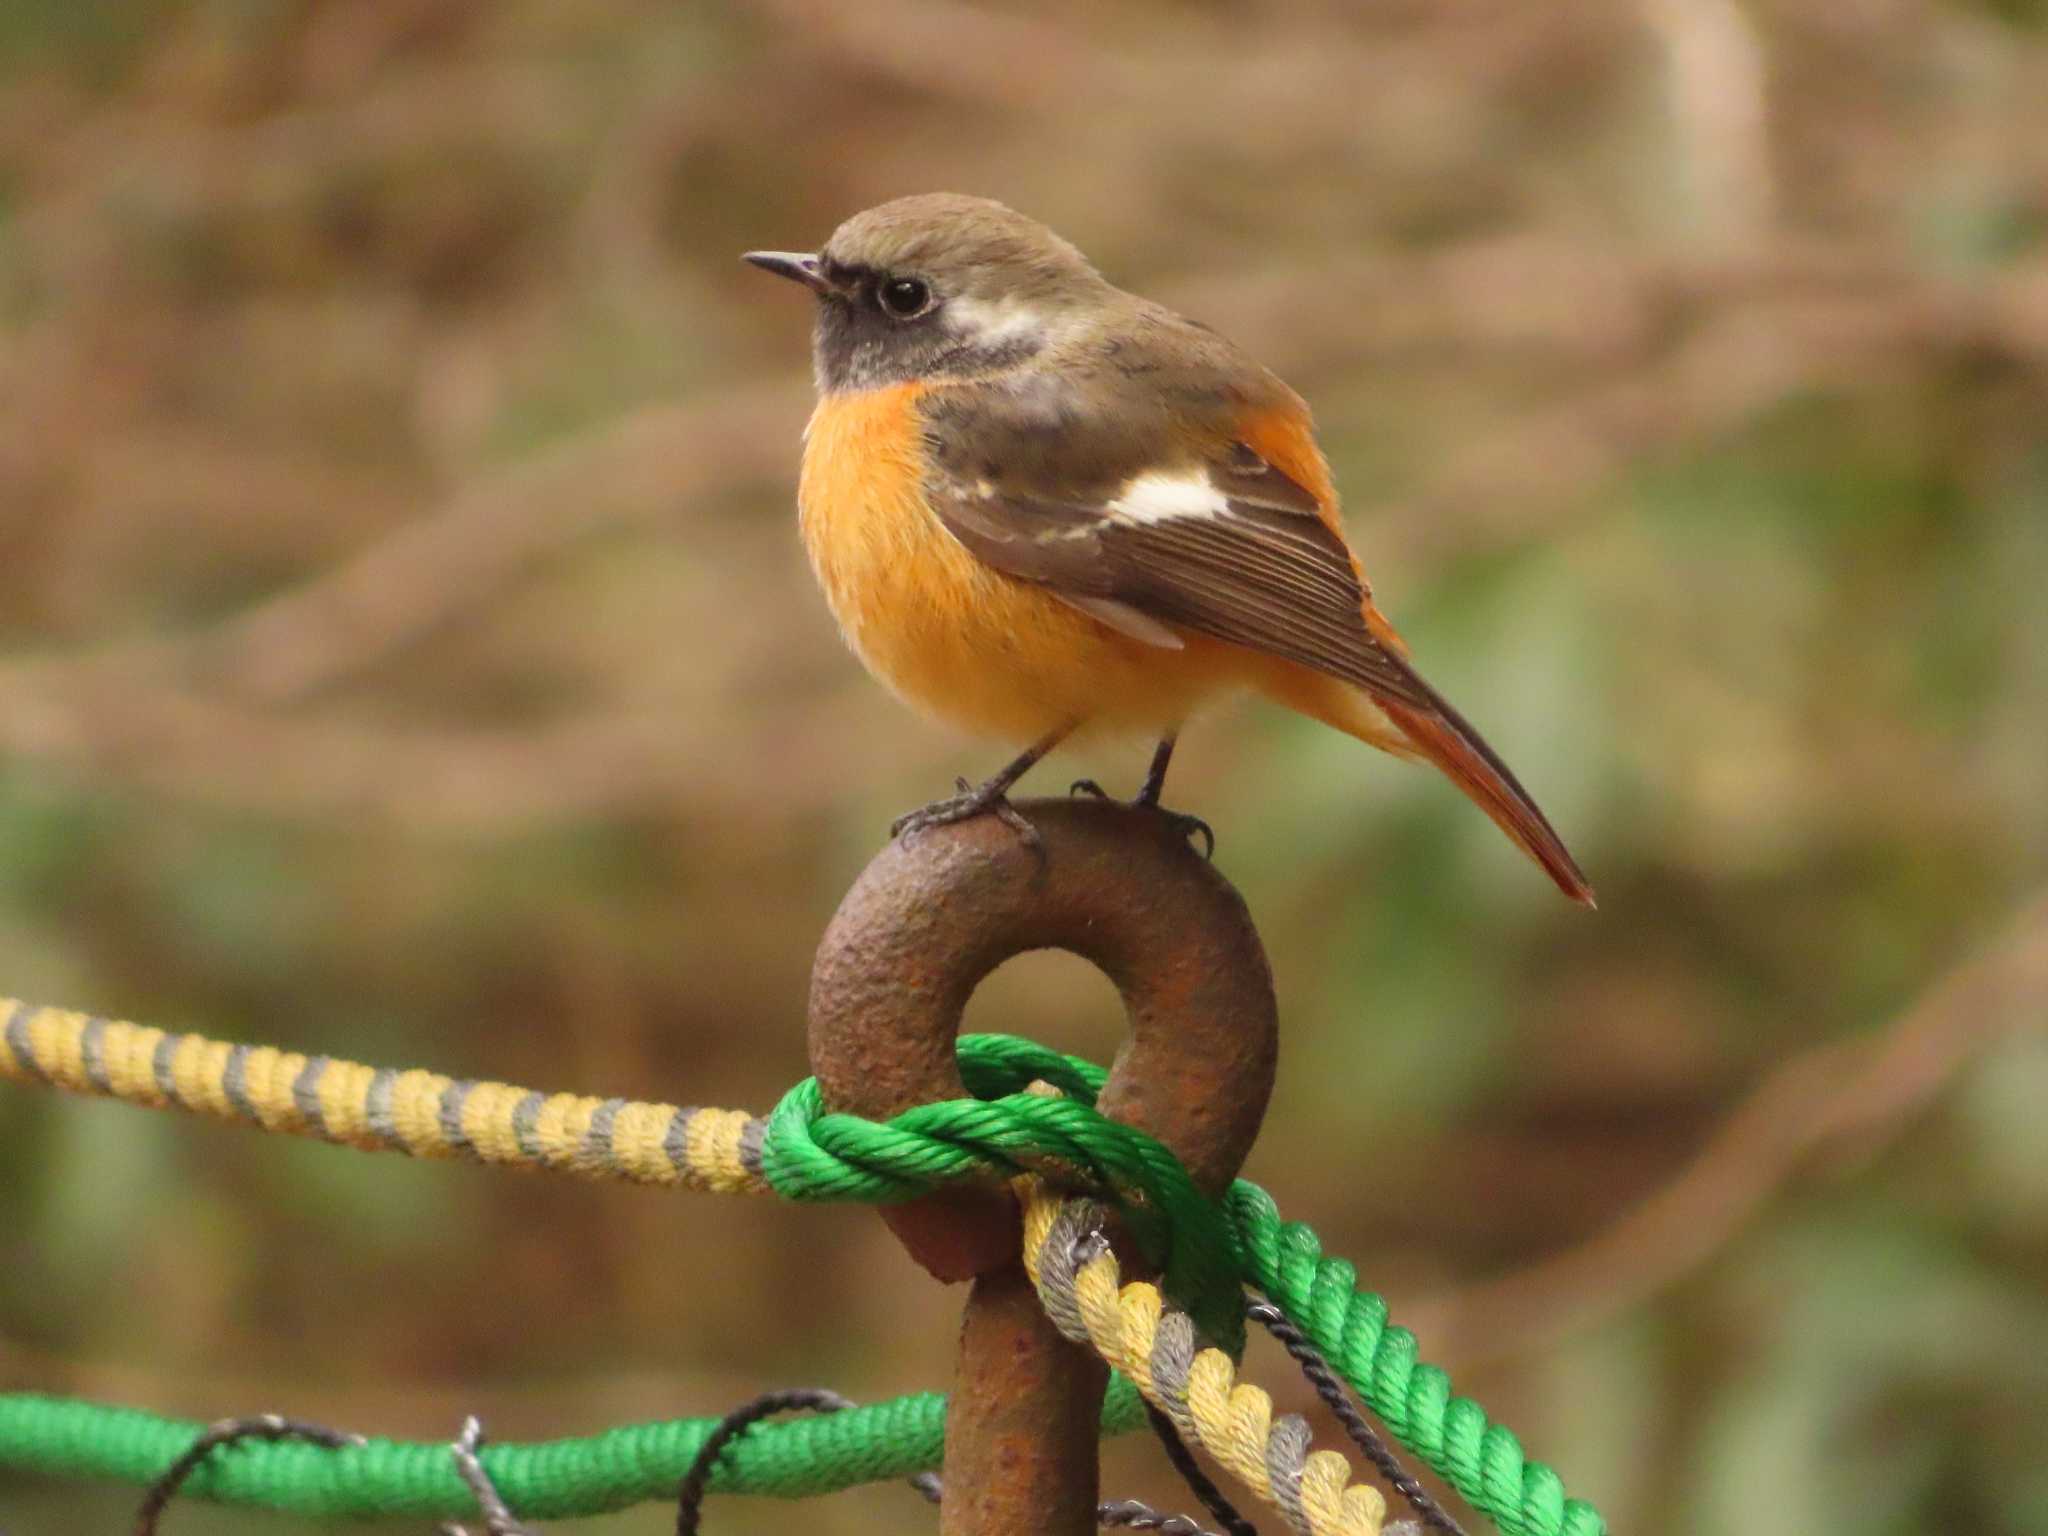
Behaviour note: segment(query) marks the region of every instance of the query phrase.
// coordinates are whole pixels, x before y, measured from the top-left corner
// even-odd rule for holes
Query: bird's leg
[[[1038,832],[1008,801],[1007,792],[1026,772],[1070,734],[1073,726],[1065,726],[1045,736],[980,785],[970,786],[964,778],[956,780],[958,793],[901,816],[891,825],[891,836],[908,838],[931,827],[947,825],[992,812],[1032,847],[1041,846]]]
[[[1205,820],[1191,814],[1172,811],[1160,805],[1164,782],[1177,740],[1177,732],[1165,735],[1158,744],[1144,781],[1134,803],[1155,808],[1173,824],[1183,837],[1191,840],[1199,834],[1205,843],[1205,857],[1213,860],[1215,841],[1213,830]]]
[[[1177,740],[1177,732],[1171,732],[1162,737],[1157,746],[1145,779],[1132,804],[1153,808],[1166,818],[1189,840],[1199,834],[1205,842],[1205,857],[1213,858],[1215,840],[1213,830],[1198,816],[1166,810],[1160,803],[1164,782]],[[1070,793],[1084,793],[1103,799],[1111,798],[1095,780],[1082,778],[1071,786]]]
[[[1155,806],[1159,804],[1167,771],[1177,742],[1177,733],[1169,733],[1162,738],[1157,746],[1145,779],[1134,803]]]

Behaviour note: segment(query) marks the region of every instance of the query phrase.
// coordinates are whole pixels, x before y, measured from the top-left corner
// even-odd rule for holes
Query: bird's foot
[[[1137,801],[1136,804],[1149,804],[1190,845],[1198,835],[1203,841],[1203,858],[1213,862],[1216,840],[1212,827],[1203,819],[1192,814],[1174,811],[1152,802]]]
[[[921,832],[934,827],[950,825],[991,813],[1017,834],[1021,841],[1034,850],[1042,852],[1043,844],[1039,831],[1007,800],[1006,787],[1000,780],[972,787],[964,777],[955,780],[958,793],[898,817],[891,825],[891,836],[909,841]]]
[[[1213,860],[1216,839],[1213,830],[1205,820],[1191,814],[1172,811],[1160,805],[1156,793],[1141,790],[1140,794],[1129,803],[1134,806],[1149,808],[1166,820],[1190,844],[1198,835],[1204,842],[1204,859]],[[1107,801],[1114,799],[1096,780],[1083,778],[1070,785],[1070,795],[1086,795]]]

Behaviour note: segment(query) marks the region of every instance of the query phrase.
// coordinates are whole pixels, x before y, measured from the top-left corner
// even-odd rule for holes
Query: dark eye
[[[932,295],[929,285],[920,279],[904,277],[885,279],[879,287],[878,296],[881,307],[889,314],[899,319],[910,319],[922,314],[932,305]]]

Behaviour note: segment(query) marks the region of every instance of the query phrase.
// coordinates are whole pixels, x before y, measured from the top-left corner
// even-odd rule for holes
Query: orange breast
[[[923,434],[917,403],[925,385],[907,384],[864,393],[826,395],[807,428],[799,497],[801,534],[828,602],[852,648],[871,672],[921,710],[977,733],[1023,743],[1074,723],[1162,731],[1178,724],[1204,694],[1233,680],[1216,674],[1214,647],[1197,643],[1180,652],[1143,645],[1075,610],[1040,588],[986,567],[953,538],[926,503]]]

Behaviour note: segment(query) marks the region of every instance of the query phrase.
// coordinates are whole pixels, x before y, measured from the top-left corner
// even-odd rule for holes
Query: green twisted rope
[[[1069,1182],[1116,1196],[1147,1255],[1162,1264],[1177,1299],[1222,1342],[1239,1336],[1243,1285],[1260,1289],[1318,1348],[1398,1440],[1510,1536],[1604,1536],[1606,1526],[1590,1504],[1566,1498],[1556,1473],[1525,1458],[1517,1438],[1469,1399],[1453,1398],[1445,1372],[1418,1361],[1414,1335],[1388,1324],[1385,1300],[1357,1288],[1353,1266],[1325,1256],[1310,1228],[1282,1221],[1270,1195],[1240,1180],[1221,1206],[1202,1198],[1179,1163],[1153,1138],[1101,1118],[1091,1106],[1107,1075],[1098,1066],[1007,1036],[963,1036],[959,1068],[974,1099],[924,1106],[883,1125],[825,1112],[815,1082],[793,1088],[768,1120],[761,1147],[762,1175],[787,1199],[902,1200],[951,1183],[1054,1169]],[[240,1446],[201,1467],[191,1486],[201,1496],[310,1514],[454,1517],[475,1511],[444,1446],[380,1441],[339,1451],[286,1443]],[[721,1461],[714,1489],[802,1496],[934,1467],[942,1449],[944,1398],[924,1393],[848,1413],[755,1428]],[[597,1513],[668,1494],[718,1420],[694,1419],[620,1428],[588,1439],[486,1447],[485,1465],[512,1507],[538,1518]],[[148,1482],[189,1445],[201,1426],[127,1410],[19,1394],[0,1396],[0,1463],[55,1474]],[[1119,1377],[1105,1402],[1105,1431],[1130,1429],[1143,1415],[1135,1393]],[[1065,1100],[1020,1091],[1041,1078],[1063,1089]]]
[[[1340,1258],[1324,1258],[1318,1236],[1303,1223],[1283,1221],[1271,1196],[1259,1186],[1240,1179],[1229,1194],[1230,1214],[1245,1256],[1244,1282],[1257,1288],[1312,1340],[1333,1368],[1375,1412],[1398,1442],[1438,1473],[1509,1536],[1604,1536],[1605,1524],[1591,1504],[1565,1497],[1560,1477],[1544,1463],[1527,1461],[1517,1438],[1470,1399],[1452,1396],[1448,1374],[1418,1360],[1417,1338],[1406,1329],[1389,1325],[1387,1303],[1377,1294],[1357,1289],[1355,1267]]]
[[[1222,1211],[1195,1191],[1177,1161],[1150,1137],[1103,1119],[1091,1107],[1108,1074],[1096,1065],[1014,1037],[968,1035],[958,1045],[962,1079],[978,1099],[924,1106],[884,1124],[824,1113],[814,1081],[793,1089],[771,1117],[761,1167],[780,1194],[797,1199],[902,1199],[953,1180],[1040,1166],[1048,1154],[1122,1197],[1140,1239],[1164,1224],[1164,1250],[1198,1255],[1178,1274],[1167,1264],[1166,1287],[1221,1344],[1231,1337],[1210,1324],[1218,1310],[1212,1265],[1227,1256],[1229,1295],[1241,1344],[1241,1286],[1258,1288],[1306,1334],[1405,1448],[1435,1470],[1507,1536],[1604,1536],[1605,1524],[1591,1504],[1567,1498],[1556,1472],[1525,1457],[1517,1438],[1470,1399],[1453,1397],[1447,1372],[1418,1361],[1417,1339],[1406,1329],[1389,1325],[1385,1299],[1357,1288],[1356,1269],[1342,1259],[1326,1259],[1312,1229],[1282,1220],[1270,1195],[1250,1181],[1236,1181]],[[1018,1091],[1037,1078],[1053,1083],[1070,1097],[1050,1100]],[[1172,1170],[1165,1183],[1153,1183],[1160,1160]]]
[[[335,1451],[304,1443],[248,1442],[218,1452],[194,1470],[186,1495],[316,1518],[462,1519],[480,1514],[444,1443],[377,1440]],[[944,1395],[919,1393],[830,1415],[758,1425],[730,1445],[713,1470],[711,1488],[719,1492],[803,1498],[938,1467],[943,1451]],[[707,1416],[628,1426],[591,1436],[528,1444],[485,1444],[479,1455],[508,1506],[534,1520],[606,1514],[651,1500],[673,1500],[678,1484],[721,1419]],[[25,1393],[0,1395],[0,1462],[47,1476],[142,1485],[152,1482],[203,1432],[203,1424],[126,1408]],[[1145,1424],[1142,1400],[1126,1380],[1115,1378],[1104,1400],[1103,1432],[1120,1435]]]
[[[1039,1172],[1116,1199],[1142,1252],[1163,1271],[1164,1288],[1213,1340],[1236,1355],[1244,1346],[1239,1250],[1224,1209],[1201,1194],[1178,1159],[1151,1135],[1104,1118],[1091,1107],[1105,1075],[1088,1063],[1005,1037],[967,1036],[960,1041],[960,1058],[971,1091],[984,1097],[917,1106],[885,1124],[824,1110],[821,1090],[813,1078],[789,1091],[768,1118],[760,1162],[762,1174],[780,1195],[793,1200],[898,1201],[966,1180]],[[1018,1091],[1037,1078],[1052,1082],[1071,1096],[1055,1099]]]

